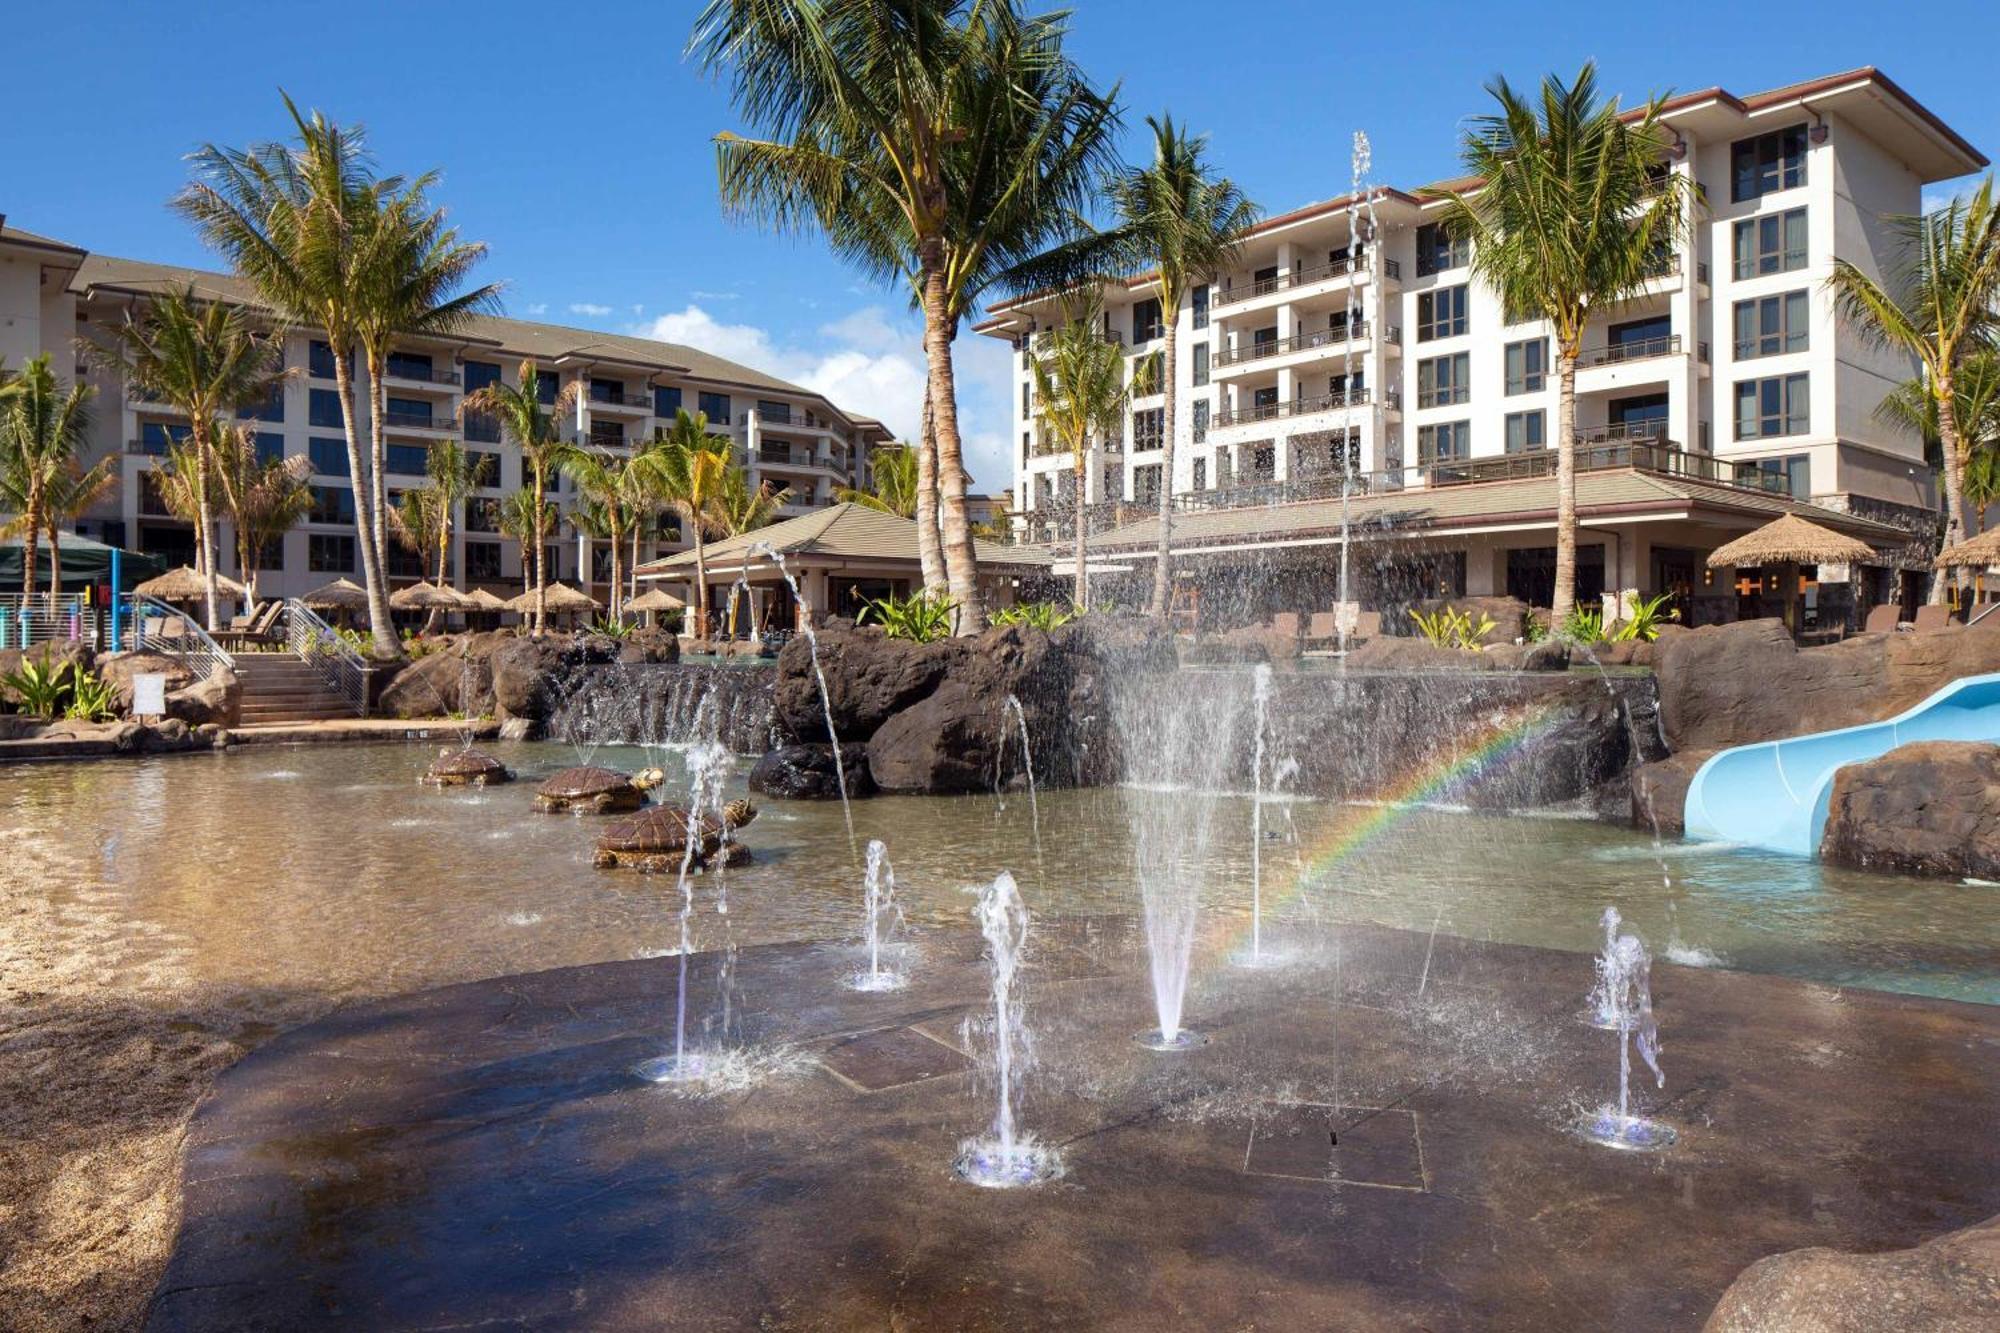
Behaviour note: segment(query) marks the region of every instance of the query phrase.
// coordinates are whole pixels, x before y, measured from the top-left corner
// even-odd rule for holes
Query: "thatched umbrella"
[[[344,578],[338,578],[303,595],[299,600],[311,610],[353,611],[366,609],[368,602],[367,594],[364,588]]]
[[[1991,529],[1961,542],[1943,549],[1932,563],[1939,569],[1966,567],[1984,569],[2000,564],[2000,529]]]
[[[1715,550],[1707,559],[1709,569],[1779,567],[1786,625],[1796,633],[1800,626],[1796,606],[1799,564],[1848,564],[1867,559],[1876,552],[1866,543],[1791,514],[1787,514]]]
[[[496,613],[509,609],[509,602],[482,588],[476,588],[466,595],[472,605],[469,609],[485,612]]]
[[[601,604],[579,590],[561,583],[549,583],[545,589],[547,613],[572,616],[601,608]],[[531,616],[535,608],[536,591],[531,589],[507,602],[507,609]]]
[[[190,566],[182,566],[137,585],[133,592],[169,603],[197,602],[206,599],[206,584],[204,576]],[[241,602],[247,597],[243,585],[225,576],[217,576],[219,596]]]
[[[453,589],[421,581],[396,591],[389,599],[392,608],[398,610],[448,611],[471,609],[470,599]]]
[[[648,625],[656,623],[654,618],[658,613],[685,609],[686,603],[681,599],[666,592],[664,588],[656,586],[623,604],[623,611],[648,614]]]

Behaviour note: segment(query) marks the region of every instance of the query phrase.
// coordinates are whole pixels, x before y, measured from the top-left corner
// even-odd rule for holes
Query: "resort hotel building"
[[[1235,596],[1243,613],[1327,607],[1343,529],[1351,545],[1354,599],[1372,607],[1439,595],[1510,595],[1547,606],[1553,586],[1557,380],[1547,323],[1515,316],[1470,273],[1468,247],[1438,224],[1440,193],[1477,187],[1462,179],[1414,191],[1378,185],[1267,218],[1250,232],[1235,266],[1189,296],[1178,318],[1175,473],[1162,478],[1162,311],[1149,275],[1104,289],[1101,335],[1125,348],[1131,392],[1123,432],[1093,442],[1081,497],[1074,494],[1071,457],[1038,427],[1030,366],[1044,335],[1066,319],[1062,302],[1043,296],[996,305],[978,330],[1014,345],[1014,514],[1026,540],[1067,542],[1083,520],[1095,564],[1150,580],[1159,486],[1172,488],[1175,564],[1211,598]],[[1924,186],[1984,168],[1984,155],[1880,72],[1866,68],[1742,97],[1717,88],[1671,97],[1663,115],[1669,146],[1658,169],[1686,177],[1698,199],[1685,243],[1663,253],[1641,295],[1591,322],[1577,380],[1579,597],[1667,593],[1692,623],[1733,618],[1763,592],[1751,570],[1734,582],[1704,568],[1705,553],[1787,510],[1870,542],[1885,553],[1879,565],[1812,570],[1807,591],[1824,623],[1918,594],[1917,551],[1892,553],[1937,534],[1938,504],[1921,440],[1877,418],[1883,396],[1918,372],[1914,362],[1875,347],[1837,317],[1824,283],[1840,259],[1878,275],[1892,251],[1888,216],[1919,213]]]
[[[678,408],[706,413],[710,433],[727,439],[753,482],[789,488],[785,517],[813,514],[835,503],[838,489],[869,485],[869,450],[892,437],[884,426],[806,389],[691,347],[507,318],[479,317],[460,335],[405,340],[389,358],[384,379],[387,488],[423,485],[429,447],[450,438],[491,457],[486,482],[464,506],[452,536],[451,580],[461,591],[483,588],[505,599],[523,591],[520,544],[499,532],[501,499],[527,483],[518,450],[495,421],[459,411],[464,396],[496,381],[517,385],[524,361],[537,367],[540,392],[552,408],[565,385],[580,384],[575,406],[557,422],[565,439],[622,452],[670,425]],[[231,276],[105,256],[13,227],[0,215],[0,362],[13,369],[46,351],[59,375],[92,384],[94,445],[85,463],[110,454],[122,456],[118,487],[77,526],[82,535],[162,557],[170,566],[193,562],[193,529],[169,513],[152,482],[163,454],[189,427],[176,409],[129,391],[107,360],[76,353],[160,290],[191,284],[199,296],[263,310],[246,285]],[[339,577],[360,578],[354,507],[332,352],[313,329],[285,332],[283,355],[292,373],[269,403],[241,414],[254,421],[261,454],[310,459],[313,506],[306,520],[265,551],[257,596],[294,596]],[[578,583],[604,601],[610,575],[609,547],[562,522],[547,551],[551,578]],[[641,560],[673,554],[692,544],[675,516],[665,514],[639,547]],[[393,587],[435,575],[435,561],[390,541],[390,575]],[[578,499],[572,483],[551,478],[552,497],[566,516]],[[364,438],[368,398],[365,367],[355,366],[355,394]],[[222,572],[234,574],[234,543],[224,526]]]

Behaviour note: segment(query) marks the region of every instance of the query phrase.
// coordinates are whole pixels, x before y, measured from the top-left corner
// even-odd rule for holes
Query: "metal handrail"
[[[1681,353],[1681,335],[1669,334],[1647,339],[1584,349],[1578,356],[1578,365],[1584,367],[1620,363]]]
[[[134,592],[124,594],[132,626],[132,646],[134,650],[156,652],[175,657],[185,664],[198,679],[206,681],[219,669],[235,670],[235,660],[201,625],[193,614],[151,596]],[[175,629],[171,634],[166,632],[170,625]]]
[[[299,599],[287,599],[284,618],[287,648],[311,667],[329,689],[338,694],[362,717],[367,713],[367,666],[361,655],[330,626]]]
[[[84,641],[98,647],[96,618],[92,613],[88,593],[64,593],[59,600],[46,593],[0,594],[0,649],[29,647],[32,643],[52,641]]]
[[[1351,393],[1339,392],[1252,405],[1217,412],[1211,423],[1212,428],[1217,428],[1308,415],[1325,411],[1368,403],[1370,390],[1364,387]]]
[[[1233,349],[1221,349],[1212,359],[1218,367],[1297,351],[1342,344],[1355,339],[1365,339],[1371,334],[1366,320],[1347,326],[1302,332],[1285,339],[1255,342]]]

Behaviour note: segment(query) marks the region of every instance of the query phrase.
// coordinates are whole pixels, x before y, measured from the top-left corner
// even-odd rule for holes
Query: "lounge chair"
[[[1900,622],[1901,608],[1897,603],[1886,603],[1870,609],[1864,624],[1863,633],[1891,633],[1897,630]]]
[[[1351,643],[1356,644],[1366,642],[1381,635],[1382,613],[1377,611],[1358,611],[1355,616],[1353,628],[1349,636]]]
[[[285,642],[275,626],[286,604],[281,599],[272,599],[259,611],[249,618],[238,617],[233,620],[230,628],[219,633],[215,636],[225,648],[276,647]],[[235,620],[245,620],[245,624],[238,626]]]
[[[1273,634],[1281,638],[1289,638],[1295,641],[1301,637],[1303,632],[1300,614],[1293,612],[1278,612],[1273,615],[1270,624],[1270,628]]]
[[[1918,609],[1915,619],[1915,628],[1919,631],[1943,629],[1948,627],[1956,620],[1956,614],[1952,608],[1946,605],[1926,604]]]

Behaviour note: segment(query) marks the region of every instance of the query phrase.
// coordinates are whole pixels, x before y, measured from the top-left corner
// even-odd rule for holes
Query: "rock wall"
[[[712,709],[719,739],[735,754],[760,756],[784,741],[775,719],[773,696],[777,670],[772,664],[730,665],[615,661],[588,663],[567,673],[551,674],[543,688],[552,701],[543,719],[545,733],[552,738],[577,743],[684,744],[701,738],[711,723],[701,715],[705,704]]]
[[[1815,1247],[1772,1256],[1751,1265],[1732,1283],[1705,1325],[1705,1333],[1886,1333],[1890,1330],[1976,1331],[2000,1328],[2000,1217],[1944,1235],[1909,1249],[1862,1255]]]

